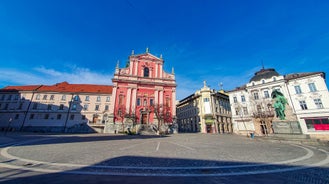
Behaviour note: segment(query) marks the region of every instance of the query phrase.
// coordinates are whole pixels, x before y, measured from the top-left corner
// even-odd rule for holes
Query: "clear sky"
[[[281,74],[322,71],[329,75],[329,1],[305,0],[267,0],[124,0],[20,0],[0,0],[0,88],[10,85],[53,84],[64,81],[71,83],[103,84],[110,85],[116,63],[120,60],[120,67],[124,67],[127,60],[133,49],[136,54],[144,53],[147,46],[153,55],[158,56],[162,54],[165,61],[164,69],[169,73],[174,66],[176,75],[177,89],[177,100],[181,99],[191,94],[203,86],[203,79],[214,89],[219,89],[219,82],[223,83],[223,88],[228,91],[246,83],[262,66],[263,61],[265,68],[274,68]]]

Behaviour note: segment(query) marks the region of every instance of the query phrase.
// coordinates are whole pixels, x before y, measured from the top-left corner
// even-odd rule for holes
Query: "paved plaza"
[[[325,147],[267,142],[234,135],[184,134],[161,136],[140,136],[93,134],[50,135],[24,134],[9,134],[0,136],[0,182],[7,183],[70,183],[74,182],[83,183],[187,183],[319,183],[329,183],[329,150]]]

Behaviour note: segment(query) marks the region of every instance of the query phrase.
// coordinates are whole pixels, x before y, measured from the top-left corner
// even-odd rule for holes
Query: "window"
[[[204,102],[209,102],[209,98],[204,98]]]
[[[323,105],[321,99],[314,99],[314,102],[316,106],[318,109],[322,109],[323,107]]]
[[[318,118],[314,119],[305,119],[306,125],[309,131],[310,130],[314,130],[312,131],[321,130],[328,130],[329,126],[329,122],[328,118]]]
[[[105,111],[108,111],[109,109],[109,105],[105,105]]]
[[[19,114],[16,114],[15,117],[15,119],[19,119]]]
[[[44,95],[43,98],[43,100],[47,100],[47,95]]]
[[[305,101],[303,100],[304,101],[299,101],[301,109],[303,110],[307,110],[308,109]]]
[[[7,99],[7,100],[11,100],[12,99],[12,95],[9,95]]]
[[[235,108],[236,115],[239,115],[239,108]]]
[[[85,99],[85,101],[89,101],[89,96],[86,96]]]
[[[4,100],[5,99],[5,95],[2,95],[1,100]]]
[[[153,99],[150,99],[150,104],[152,107],[153,103]]]
[[[66,95],[62,95],[62,96],[61,100],[64,101],[66,100]]]
[[[243,94],[241,97],[241,101],[244,102],[245,102],[245,96]]]
[[[257,92],[256,92],[254,93],[253,93],[255,101],[256,100],[260,99],[259,98],[259,96]]]
[[[262,80],[262,84],[265,84],[265,80]]]
[[[264,96],[265,98],[269,98],[270,96],[269,97],[269,92],[268,91],[264,91]]]
[[[77,109],[77,105],[75,104],[72,105],[72,110],[76,110]]]
[[[235,103],[237,103],[237,97],[233,97],[234,104]]]
[[[14,100],[18,100],[19,95],[15,95],[14,98]]]
[[[36,96],[36,100],[40,100],[40,94],[37,94]]]
[[[144,77],[149,77],[149,68],[145,67],[144,70]]]
[[[75,96],[74,97],[74,101],[79,101],[79,96],[77,95]]]
[[[168,96],[166,99],[166,107],[170,107],[170,98]],[[208,100],[209,102],[209,99]]]
[[[296,94],[301,94],[302,92],[300,86],[298,85],[299,86],[294,86]]]
[[[61,114],[57,114],[57,119],[61,119],[62,114],[61,116]]]
[[[147,101],[148,100],[144,99],[143,104],[143,106],[147,106]]]
[[[30,119],[34,119],[34,114],[30,114],[29,120]]]
[[[22,109],[23,103],[22,101],[19,105],[18,109]]]
[[[138,107],[139,105],[140,107],[140,98],[137,98],[137,103],[136,101]]]
[[[49,119],[49,114],[45,114],[44,120],[45,119]]]
[[[98,111],[99,109],[99,105],[96,105],[95,107],[95,111]]]
[[[88,104],[84,104],[83,110],[88,110],[88,106],[90,106]]]
[[[244,115],[248,115],[248,111],[247,107],[243,107],[243,111]]]
[[[74,120],[74,115],[72,115],[74,114],[70,115],[70,120]]]
[[[276,81],[276,77],[273,77],[273,81]]]
[[[51,95],[50,98],[50,100],[54,100],[54,95]]]
[[[47,110],[52,110],[52,105],[50,104],[47,105]]]
[[[84,115],[82,115],[82,120],[85,120],[86,118],[86,116]]]
[[[314,83],[310,83],[308,84],[310,91],[310,92],[314,92],[317,91],[316,87]]]
[[[261,105],[257,105],[257,112],[261,112],[262,110]]]
[[[106,98],[106,102],[110,102],[110,96],[107,96]]]
[[[37,109],[38,104],[36,103],[34,103],[32,109]]]
[[[62,104],[60,104],[59,109],[59,110],[63,110],[64,109],[64,105]]]

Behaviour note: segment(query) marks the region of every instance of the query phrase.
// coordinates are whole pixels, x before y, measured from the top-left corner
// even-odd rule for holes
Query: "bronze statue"
[[[275,101],[275,103],[273,105],[274,108],[276,113],[276,117],[279,117],[281,121],[282,120],[285,120],[285,106],[287,103],[287,101],[283,94],[277,90],[274,90],[271,95],[272,99],[276,100]]]

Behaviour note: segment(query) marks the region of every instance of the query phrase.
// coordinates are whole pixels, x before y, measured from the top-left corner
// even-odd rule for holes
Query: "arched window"
[[[144,70],[144,77],[149,77],[149,68],[145,67]]]

